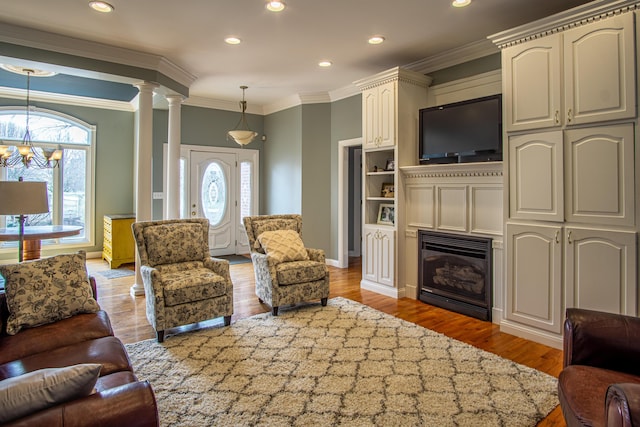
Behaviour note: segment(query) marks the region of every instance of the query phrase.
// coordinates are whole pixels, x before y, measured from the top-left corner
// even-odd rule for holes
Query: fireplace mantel
[[[408,166],[400,167],[400,169],[406,179],[411,180],[425,178],[435,178],[440,179],[453,178],[451,179],[473,177],[494,178],[496,183],[502,183],[503,171],[503,162],[484,162],[482,163],[466,163],[454,164],[432,165]]]

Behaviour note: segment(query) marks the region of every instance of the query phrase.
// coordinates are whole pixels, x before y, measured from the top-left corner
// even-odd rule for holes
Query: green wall
[[[331,142],[330,185],[332,197],[331,200],[331,209],[330,213],[332,226],[330,230],[331,242],[330,247],[327,251],[327,258],[337,260],[338,256],[338,159],[339,141],[362,137],[362,96],[359,94],[332,103],[331,114]]]
[[[297,106],[265,116],[264,128],[267,139],[265,145],[262,189],[265,202],[261,214],[302,214],[302,106]]]

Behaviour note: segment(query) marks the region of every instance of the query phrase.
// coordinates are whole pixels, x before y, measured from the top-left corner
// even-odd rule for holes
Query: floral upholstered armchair
[[[294,304],[305,301],[320,299],[323,306],[326,306],[329,293],[329,272],[325,260],[325,254],[323,250],[305,248],[300,235],[302,227],[302,219],[300,215],[269,215],[244,217],[243,221],[251,249],[251,254],[256,280],[256,293],[260,302],[269,304],[272,308],[273,315],[277,316],[279,306],[286,304]]]
[[[209,223],[206,218],[138,222],[131,224],[141,264],[140,268],[146,295],[146,313],[149,321],[156,331],[158,343],[164,341],[164,331],[169,328],[190,324],[218,317],[224,316],[224,325],[229,326],[233,309],[233,286],[230,278],[228,261],[210,257],[208,241]]]

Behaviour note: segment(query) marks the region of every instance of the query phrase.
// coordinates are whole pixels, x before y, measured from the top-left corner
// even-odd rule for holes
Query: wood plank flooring
[[[441,333],[516,362],[539,370],[557,377],[562,368],[562,351],[530,341],[500,332],[498,326],[426,304],[409,298],[396,299],[360,289],[361,271],[360,258],[350,259],[349,269],[330,268],[331,282],[330,298],[341,296],[367,305],[381,311]],[[101,271],[109,270],[108,263],[98,259],[89,259],[87,263],[89,273],[96,278],[98,290],[98,301],[102,308],[109,313],[116,336],[126,344],[155,337],[155,332],[146,320],[144,297],[132,297],[128,291],[134,282],[134,276],[108,279],[101,275]],[[271,310],[268,306],[259,303],[254,293],[254,273],[251,263],[231,265],[230,272],[234,287],[234,313],[232,321]],[[546,427],[557,426],[566,426],[559,407],[537,425]],[[167,336],[197,327],[222,323],[222,319],[215,319],[192,326],[167,330]],[[284,311],[290,308],[280,307]]]

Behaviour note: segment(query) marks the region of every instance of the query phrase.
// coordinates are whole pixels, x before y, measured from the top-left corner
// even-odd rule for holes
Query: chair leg
[[[157,341],[158,343],[162,343],[164,340],[164,330],[159,330],[161,331],[156,331]]]
[[[272,307],[272,312],[273,316],[277,316],[278,314],[278,307],[276,306],[277,307]]]
[[[231,316],[224,316],[224,324],[225,326],[229,326],[231,323]]]
[[[321,298],[321,305],[323,306],[327,306],[328,298]]]

